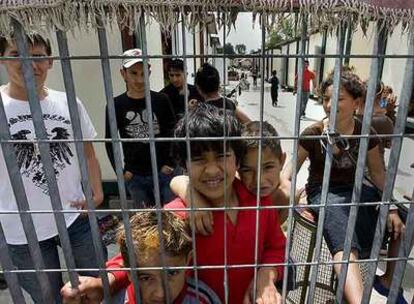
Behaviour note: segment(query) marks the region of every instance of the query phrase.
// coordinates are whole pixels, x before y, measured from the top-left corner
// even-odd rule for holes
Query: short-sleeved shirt
[[[372,117],[371,123],[371,127],[375,130],[378,135],[384,135],[393,134],[394,130],[394,126],[392,121],[388,116],[384,115],[375,115],[375,113]],[[391,146],[391,138],[389,137],[382,137],[380,138],[379,139],[379,149],[383,163],[383,164],[385,168],[385,159],[384,161],[385,148],[390,148]],[[363,121],[363,116],[362,115],[358,116],[357,116],[359,120]]]
[[[330,185],[335,185],[354,184],[356,165],[358,159],[359,145],[360,138],[349,138],[349,152],[341,151],[334,156],[331,169],[330,181]],[[308,152],[310,163],[309,168],[308,187],[318,186],[322,185],[326,152],[322,142],[327,147],[326,139],[300,139],[299,144]],[[306,128],[301,134],[301,136],[310,136],[321,135],[323,132],[323,122],[321,121]],[[355,125],[353,135],[361,135],[362,124],[358,119],[355,119]],[[368,150],[371,150],[379,144],[378,138],[374,137],[369,140]],[[371,132],[372,136],[376,134],[373,129]]]
[[[38,144],[18,142],[13,144],[17,161],[27,198],[30,210],[52,210],[51,199],[49,193],[49,189],[39,151]],[[50,145],[50,152],[54,169],[63,210],[77,210],[70,206],[70,201],[81,200],[85,198],[82,188],[79,165],[74,143],[66,142],[55,142]],[[39,101],[42,110],[45,127],[49,139],[74,139],[66,93],[49,89],[48,94],[44,99]],[[2,91],[1,93],[12,140],[32,140],[36,138],[29,102],[12,98]],[[0,211],[14,211],[18,210],[2,150],[0,148]],[[28,244],[19,215],[13,214],[0,214],[0,220],[8,244]],[[38,240],[42,241],[54,237],[58,233],[53,213],[37,213],[32,216]],[[90,139],[96,137],[96,132],[88,115],[80,100],[77,100],[83,138]],[[64,213],[67,228],[71,225],[80,214],[75,212],[73,213]]]
[[[159,92],[166,94],[169,98],[173,107],[175,115],[178,117],[176,118],[181,118],[185,113],[185,105],[186,103],[184,94],[180,94],[180,91],[175,87],[171,84],[168,85]],[[199,93],[194,85],[187,84],[188,90],[188,100],[195,99],[198,101],[202,101],[203,99]]]
[[[204,101],[207,103],[214,106],[228,110],[234,111],[236,110],[236,106],[233,100],[229,98],[225,97],[218,97],[220,98]]]
[[[305,69],[303,73],[303,81],[302,88],[303,92],[310,92],[310,81],[314,79],[315,79],[316,76],[314,72],[309,70],[310,69]],[[296,74],[295,79],[295,83],[297,83],[297,78],[298,76]]]

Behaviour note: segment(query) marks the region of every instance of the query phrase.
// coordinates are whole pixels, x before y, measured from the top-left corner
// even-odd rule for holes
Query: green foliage
[[[232,44],[230,43],[226,43],[224,46],[224,51],[226,55],[232,55],[236,54],[236,53]]]
[[[280,19],[278,23],[275,26],[270,32],[267,39],[266,46],[269,48],[273,48],[282,43],[285,41],[292,39],[296,36],[295,33],[295,29],[293,16],[288,16],[288,17]]]
[[[236,52],[239,54],[245,54],[246,52],[246,45],[244,44],[237,44],[235,47]]]

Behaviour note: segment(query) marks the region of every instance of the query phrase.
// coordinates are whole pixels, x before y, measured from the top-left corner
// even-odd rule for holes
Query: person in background
[[[302,76],[303,77],[302,88],[302,97],[300,107],[300,114],[303,119],[306,115],[306,108],[310,95],[311,90],[310,89],[310,82],[312,82],[313,90],[314,90],[314,94],[316,94],[316,74],[312,71],[309,68],[309,62],[308,60],[304,60],[304,68]],[[298,78],[298,74],[296,74],[295,77],[295,81],[294,90],[293,94],[296,94],[297,90]]]
[[[166,94],[169,98],[173,107],[177,119],[182,117],[185,112],[185,105],[187,102],[185,99],[185,93],[184,86],[186,75],[184,72],[184,64],[183,60],[179,59],[174,59],[168,63],[168,70],[169,84],[159,92]],[[202,101],[202,97],[198,92],[195,86],[187,83],[187,100],[196,99],[194,100]]]
[[[271,92],[272,106],[275,107],[277,106],[278,100],[278,94],[279,80],[277,76],[277,71],[275,70],[272,71],[272,76],[269,80],[269,83],[271,83]]]
[[[172,106],[167,95],[150,90],[152,113],[148,111],[146,104],[143,59],[141,49],[131,49],[124,52],[120,73],[126,84],[127,91],[114,98],[117,127],[121,138],[135,139],[135,141],[122,143],[124,158],[124,177],[128,191],[138,208],[153,206],[155,202],[153,173],[152,171],[150,145],[149,141],[138,141],[142,139],[148,139],[150,135],[149,117],[152,116],[153,127],[155,138],[162,137],[170,137],[176,121]],[[175,197],[170,190],[169,183],[176,169],[170,154],[170,142],[156,142],[155,146],[161,203],[168,202]],[[115,160],[111,143],[106,143],[107,154],[113,168],[115,171]],[[111,138],[108,110],[106,112],[106,138]]]
[[[222,96],[219,92],[220,82],[220,78],[218,70],[215,67],[208,63],[205,63],[197,72],[195,78],[195,84],[199,92],[203,99],[203,102],[217,107],[222,108],[233,111],[238,119],[242,123],[246,123],[250,121],[249,117],[238,107],[237,107],[232,99]]]

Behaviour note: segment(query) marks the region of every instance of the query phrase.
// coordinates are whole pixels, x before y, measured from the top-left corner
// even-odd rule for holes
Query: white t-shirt
[[[52,210],[48,186],[40,157],[38,145],[30,143],[15,143],[15,150],[29,205],[30,210]],[[64,210],[77,210],[70,206],[70,201],[85,199],[81,184],[81,177],[77,155],[74,143],[59,142],[50,144],[51,154],[62,204]],[[40,101],[44,121],[49,139],[68,139],[74,137],[67,102],[66,93],[50,90],[46,98]],[[0,89],[12,139],[35,139],[35,131],[28,102],[11,98]],[[2,149],[0,149],[0,211],[10,211],[18,210],[5,162]],[[8,244],[27,244],[26,238],[19,214],[0,214],[0,220]],[[31,214],[39,241],[51,238],[58,234],[53,213],[44,213],[40,214]],[[96,137],[96,132],[88,115],[80,100],[78,100],[78,106],[83,138],[90,139]],[[65,213],[66,226],[69,227],[78,217],[80,213]]]

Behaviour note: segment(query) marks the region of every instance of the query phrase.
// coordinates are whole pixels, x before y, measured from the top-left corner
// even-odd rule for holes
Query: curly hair
[[[341,76],[340,82],[341,88],[346,90],[354,99],[360,98],[365,96],[366,92],[366,87],[364,83],[359,76],[355,73],[353,68],[345,66],[342,71]],[[320,86],[320,95],[325,95],[327,88],[333,85],[334,79],[334,71],[330,72],[325,80],[323,80]]]
[[[192,248],[192,244],[190,228],[187,222],[180,218],[171,211],[161,210],[161,222],[159,223],[156,209],[150,211],[138,212],[130,218],[130,225],[135,255],[145,260],[154,254],[154,252],[162,252],[158,226],[160,223],[162,231],[164,250],[167,255],[172,257],[179,256],[187,256]],[[130,263],[126,239],[126,233],[123,226],[118,230],[117,239],[124,262],[125,267],[129,267]]]

